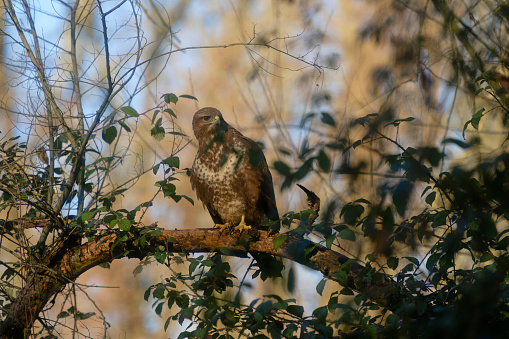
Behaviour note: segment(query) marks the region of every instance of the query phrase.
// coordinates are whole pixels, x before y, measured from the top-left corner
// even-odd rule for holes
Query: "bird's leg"
[[[247,225],[245,221],[245,217],[243,214],[241,218],[240,224],[234,227],[234,231],[238,231],[239,233],[240,234],[247,230],[251,229],[251,226]]]
[[[227,222],[223,224],[216,224],[215,223],[214,228],[219,228],[220,232],[220,234],[225,233],[223,232],[227,229],[230,230],[230,228],[231,224]]]

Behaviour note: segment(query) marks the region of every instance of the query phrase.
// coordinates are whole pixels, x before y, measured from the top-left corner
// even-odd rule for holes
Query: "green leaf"
[[[317,284],[316,289],[317,292],[321,297],[325,286],[326,280],[327,279],[323,279]]]
[[[310,253],[317,247],[318,247],[318,244],[316,244],[312,246],[305,250],[304,255],[304,257],[307,257],[309,254]]]
[[[176,191],[176,187],[174,184],[170,183],[166,183],[161,186],[164,194],[164,197],[166,197],[174,195]]]
[[[139,115],[135,109],[130,106],[126,106],[121,108],[121,110],[126,114],[131,117],[138,117]]]
[[[297,332],[299,328],[296,324],[292,323],[291,323],[287,325],[282,334],[283,334],[284,338],[295,338],[294,332],[295,333]]]
[[[60,312],[57,316],[57,319],[65,318],[71,315],[68,313],[69,312],[64,311]]]
[[[321,115],[322,116],[321,119],[322,123],[329,125],[333,127],[336,127],[336,123],[333,116],[331,114],[324,112],[322,112]]]
[[[421,194],[421,199],[427,191],[433,188],[431,187],[433,186],[427,186]]]
[[[14,270],[10,268],[6,268],[2,275],[0,279],[6,281],[10,280],[11,278],[11,277],[15,276],[17,272]]]
[[[326,153],[322,150],[320,150],[318,156],[316,157],[318,161],[318,165],[320,169],[324,172],[328,173],[330,171],[331,167],[331,162],[329,158]]]
[[[154,124],[155,120],[160,112],[160,110],[155,110],[152,118],[151,124]]]
[[[486,110],[484,108],[480,108],[476,113],[472,115],[471,123],[472,127],[478,130],[479,123],[482,116],[483,116],[483,112]]]
[[[275,161],[274,164],[274,168],[281,174],[285,176],[290,176],[291,172],[290,168],[286,163],[279,161]]]
[[[172,194],[171,196],[170,194],[170,198],[176,202],[177,203],[181,200],[182,196],[176,194]]]
[[[448,213],[445,211],[440,211],[435,214],[433,214],[431,218],[432,222],[431,226],[434,228],[445,225],[447,220]]]
[[[470,144],[457,139],[451,138],[447,138],[442,141],[443,145],[444,144],[452,143],[460,147],[460,148],[467,149],[471,147],[471,145]]]
[[[152,286],[148,288],[144,293],[144,300],[147,301],[149,300],[152,288]]]
[[[162,97],[166,103],[170,104],[171,103],[175,103],[175,105],[178,101],[178,97],[173,93],[166,93],[168,94],[164,94]]]
[[[392,196],[393,202],[397,212],[401,216],[403,216],[405,212],[409,202],[412,191],[413,191],[414,185],[411,181],[406,180],[402,180],[398,185],[394,191]]]
[[[387,266],[391,269],[396,270],[399,264],[399,258],[397,257],[389,257],[387,260]]]
[[[166,332],[170,324],[172,317],[168,317],[164,325],[164,331]]]
[[[118,122],[129,134],[131,131],[131,130],[129,126],[121,120],[119,120]]]
[[[95,316],[95,312],[89,312],[85,313],[79,312],[76,315],[76,319],[79,320],[85,320],[90,318],[94,316]]]
[[[81,219],[83,222],[88,220],[94,217],[96,213],[96,211],[91,211],[93,212],[83,212],[81,215]]]
[[[195,270],[198,266],[200,263],[200,261],[198,260],[194,260],[190,262],[188,270],[189,270],[189,275],[192,276]]]
[[[418,153],[417,149],[414,148],[409,146],[410,147],[407,147],[404,153],[408,154],[409,155],[414,155]]]
[[[111,220],[107,225],[111,228],[113,228],[117,225],[119,221],[118,219],[115,219]]]
[[[431,206],[435,200],[436,196],[436,192],[434,191],[432,192],[425,198],[425,202]]]
[[[197,101],[199,100],[195,97],[191,95],[184,94],[179,96],[180,98],[184,98],[193,100]]]
[[[347,228],[344,229],[338,233],[338,236],[344,240],[355,241],[355,234],[351,229]]]
[[[178,306],[183,309],[188,308],[189,306],[189,300],[190,302],[189,296],[185,294],[182,294],[178,296],[175,301],[176,301],[177,306]]]
[[[307,176],[308,174],[312,169],[312,159],[308,159],[310,160],[305,161],[302,165],[293,175],[294,179],[296,180],[300,180]]]
[[[169,109],[166,109],[163,111],[171,115],[172,117],[177,118],[177,117],[173,110],[168,108]]]
[[[165,288],[163,286],[159,284],[154,290],[152,294],[154,298],[160,299],[164,299],[165,292]]]
[[[255,320],[259,323],[261,323],[263,320],[263,316],[260,312],[256,311],[253,315]]]
[[[480,120],[483,115],[483,113],[485,110],[486,109],[482,108],[473,114],[471,119],[467,121],[464,125],[462,134],[464,139],[465,135],[465,131],[469,124],[471,124],[473,128],[477,130]]]
[[[357,204],[347,203],[342,209],[340,213],[340,217],[344,217],[343,218],[346,224],[352,225],[355,224],[359,217],[361,216],[365,209],[362,205]]]
[[[87,320],[89,318],[93,317],[95,314],[95,312],[90,312],[84,313],[78,312],[80,313],[76,314],[76,319],[79,320]]]
[[[388,315],[386,321],[387,324],[389,325],[398,323],[401,319],[397,314],[391,313],[393,314]]]
[[[175,131],[170,131],[166,133],[168,134],[180,136],[187,136],[186,134],[181,132]]]
[[[337,237],[333,234],[328,237],[327,236],[326,243],[326,247],[330,249],[333,243],[336,238]]]
[[[155,313],[160,316],[161,316],[162,311],[164,304],[165,303],[160,303],[156,306],[155,311]]]
[[[286,309],[287,312],[297,317],[301,318],[303,315],[304,311],[304,307],[299,305],[289,305]]]
[[[358,140],[353,143],[352,144],[350,147],[354,148],[354,149],[361,145],[362,144],[362,140]]]
[[[435,266],[437,262],[440,257],[441,254],[439,253],[435,253],[431,255],[430,255],[426,262],[426,267],[429,271],[433,271],[433,269]]]
[[[327,307],[325,305],[314,310],[312,313],[313,316],[316,317],[319,322],[325,323],[328,313]],[[332,332],[330,336],[325,336],[325,338],[329,338],[332,337]]]
[[[85,320],[91,318],[93,316],[95,316],[95,312],[91,312],[83,313],[78,310],[77,310],[75,314],[75,318],[78,320]]]
[[[180,196],[188,201],[194,206],[194,202],[193,199],[185,195],[182,195]]]
[[[370,325],[366,326],[365,331],[368,337],[371,338],[378,338],[379,336],[378,326],[374,324],[368,324]]]
[[[340,292],[341,295],[354,295],[353,291],[349,288],[345,288],[347,287],[343,288]]]
[[[161,126],[156,126],[151,129],[151,135],[158,141],[160,141],[164,139],[165,135],[165,129]]]
[[[118,225],[121,230],[128,231],[130,229],[131,225],[131,221],[129,220],[130,219],[124,218],[118,221]]]
[[[480,261],[480,262],[484,262],[489,261],[494,259],[494,256],[490,253],[485,253],[481,256]]]
[[[403,257],[408,260],[416,266],[418,267],[419,265],[419,260],[417,258],[411,257]]]
[[[135,277],[140,274],[143,270],[143,266],[141,265],[137,265],[135,269],[133,270],[133,274]]]
[[[287,240],[288,236],[285,234],[283,234],[274,239],[273,243],[274,245],[274,249],[276,250]]]
[[[153,169],[153,173],[156,174],[157,174],[158,170],[160,166],[160,162],[159,164],[154,165]]]
[[[301,146],[299,153],[299,158],[304,160],[307,154],[312,150],[309,146],[309,140],[307,137],[302,141]]]
[[[103,129],[102,132],[102,137],[105,142],[109,144],[111,144],[115,139],[117,135],[117,130],[115,126],[110,126],[108,127]]]
[[[170,167],[175,168],[179,168],[180,164],[180,160],[179,157],[174,156],[170,156],[162,161],[162,163],[166,164]]]
[[[363,126],[365,125],[365,123],[370,121],[372,117],[376,117],[380,114],[376,113],[371,113],[363,117],[359,118],[354,121],[356,123],[354,124],[359,124]]]

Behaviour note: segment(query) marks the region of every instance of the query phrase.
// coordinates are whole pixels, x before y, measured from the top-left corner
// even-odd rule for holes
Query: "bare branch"
[[[11,0],[4,0],[4,6],[5,4],[9,16],[13,22],[24,47],[38,75],[42,88],[44,92],[46,101],[48,106],[47,109],[56,113],[56,116],[60,123],[64,128],[74,150],[78,150],[78,145],[72,133],[72,131],[64,120],[63,114],[57,104],[52,91],[45,74],[40,53],[37,48],[35,54],[32,49],[25,35],[22,27],[19,21]],[[34,43],[37,43],[38,36],[35,30],[34,24],[31,18],[29,6],[24,2],[27,8],[26,12],[31,26],[31,31],[34,37]]]

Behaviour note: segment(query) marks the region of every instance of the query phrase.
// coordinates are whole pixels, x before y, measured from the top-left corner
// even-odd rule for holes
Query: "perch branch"
[[[289,235],[287,241],[275,251],[273,241],[275,236],[261,230],[258,240],[249,243],[249,249],[239,244],[237,238],[227,234],[221,235],[218,230],[210,229],[178,230],[159,230],[160,234],[151,238],[149,243],[143,247],[135,246],[131,241],[119,242],[127,233],[133,240],[140,229],[132,227],[130,232],[116,232],[103,235],[82,245],[76,244],[64,252],[59,250],[46,266],[36,270],[28,277],[25,285],[12,305],[0,329],[0,338],[23,338],[23,331],[31,326],[48,301],[68,283],[75,281],[80,275],[97,265],[125,257],[140,258],[155,251],[158,246],[163,245],[170,253],[219,252],[231,256],[246,257],[247,253],[264,253],[285,258],[322,272],[325,276],[368,296],[372,300],[389,309],[394,305],[399,291],[392,289],[388,276],[381,281],[368,283],[362,279],[362,272],[366,268],[343,255],[305,239]],[[336,275],[339,269],[343,269],[344,274]]]

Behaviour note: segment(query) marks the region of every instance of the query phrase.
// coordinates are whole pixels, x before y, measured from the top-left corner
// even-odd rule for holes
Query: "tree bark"
[[[388,290],[390,280],[388,276],[376,283],[367,283],[357,277],[365,267],[354,262],[346,263],[350,258],[307,240],[289,234],[287,240],[275,251],[273,241],[275,236],[260,230],[255,239],[246,240],[226,234],[220,234],[218,230],[212,229],[177,230],[161,230],[160,235],[151,238],[144,247],[135,246],[132,241],[120,242],[120,238],[128,235],[134,240],[139,229],[133,227],[130,232],[117,232],[103,235],[82,245],[76,244],[65,251],[56,253],[54,258],[50,258],[46,268],[31,273],[19,295],[13,303],[0,329],[0,338],[25,338],[29,333],[35,320],[51,298],[64,288],[66,284],[74,281],[86,271],[100,264],[124,257],[141,258],[155,250],[157,246],[164,245],[167,251],[176,253],[215,252],[231,256],[246,257],[248,252],[269,254],[288,259],[322,272],[325,276],[368,296],[372,300],[383,306],[390,306],[399,291]],[[341,267],[346,268],[347,274],[334,275]]]

